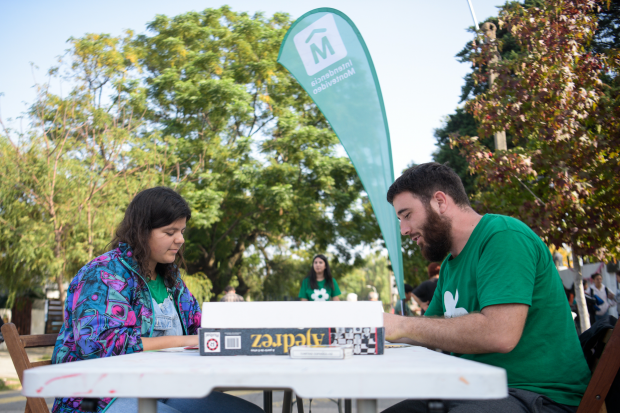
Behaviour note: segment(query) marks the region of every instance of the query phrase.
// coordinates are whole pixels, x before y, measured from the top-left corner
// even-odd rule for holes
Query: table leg
[[[286,390],[284,391],[283,400],[283,404],[282,413],[291,413],[292,407],[292,390]]]
[[[378,411],[377,399],[358,399],[357,402],[357,413],[377,413]]]
[[[263,406],[264,404],[263,410],[267,413],[273,413],[273,392],[271,391],[265,390],[263,396]]]
[[[345,399],[344,404],[344,409],[345,413],[352,413],[352,400],[350,399]]]
[[[297,409],[298,413],[304,413],[303,403],[303,399],[296,395],[296,397]]]
[[[157,413],[157,399],[144,398],[140,398],[139,400],[138,398],[138,413]]]

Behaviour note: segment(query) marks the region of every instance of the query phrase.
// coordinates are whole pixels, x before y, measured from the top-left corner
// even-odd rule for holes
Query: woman
[[[131,202],[112,242],[113,249],[90,262],[80,270],[70,284],[65,305],[65,320],[58,337],[52,358],[52,364],[121,355],[173,347],[198,345],[197,330],[200,326],[201,318],[200,306],[180,277],[178,268],[183,261],[184,230],[191,215],[188,203],[171,188],[157,187],[141,191]],[[189,412],[263,412],[256,405],[226,394],[214,392],[203,399],[162,399],[158,401],[158,411],[170,413]],[[137,413],[137,399],[119,399],[106,398],[98,400],[97,413]],[[55,400],[52,412],[80,412],[82,398],[65,398]]]
[[[300,301],[330,301],[339,301],[338,297],[341,293],[337,283],[332,277],[327,258],[323,255],[318,254],[314,257],[312,266],[307,277],[302,282],[299,294]]]

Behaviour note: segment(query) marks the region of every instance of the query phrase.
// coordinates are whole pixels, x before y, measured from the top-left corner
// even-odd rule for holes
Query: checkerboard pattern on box
[[[369,327],[359,328],[330,328],[330,344],[353,344],[353,355],[358,355],[381,354],[377,344],[378,340],[377,336],[381,336],[382,329],[368,328]],[[383,337],[381,337],[381,342],[383,342]]]

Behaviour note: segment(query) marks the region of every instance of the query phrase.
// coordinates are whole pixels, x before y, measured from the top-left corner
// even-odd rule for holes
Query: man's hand
[[[392,342],[394,342],[403,337],[403,333],[399,329],[402,325],[402,318],[406,318],[399,315],[392,314],[388,313],[384,313],[384,317],[385,339]]]
[[[402,317],[384,313],[384,324],[387,341],[416,342],[431,348],[440,348],[447,351],[466,354],[497,353],[508,353],[517,345],[521,337],[529,309],[526,304],[503,304],[484,307],[481,313],[469,314],[460,317],[447,319],[423,317]]]

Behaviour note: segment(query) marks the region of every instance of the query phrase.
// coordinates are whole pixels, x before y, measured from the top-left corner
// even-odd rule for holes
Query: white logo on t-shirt
[[[324,287],[320,289],[315,289],[311,297],[313,301],[326,301],[329,299],[329,295]]]
[[[445,318],[452,318],[462,316],[468,314],[468,311],[464,308],[460,307],[456,307],[458,300],[459,294],[457,288],[456,293],[454,298],[448,290],[444,294],[444,303],[446,310],[444,314]]]

